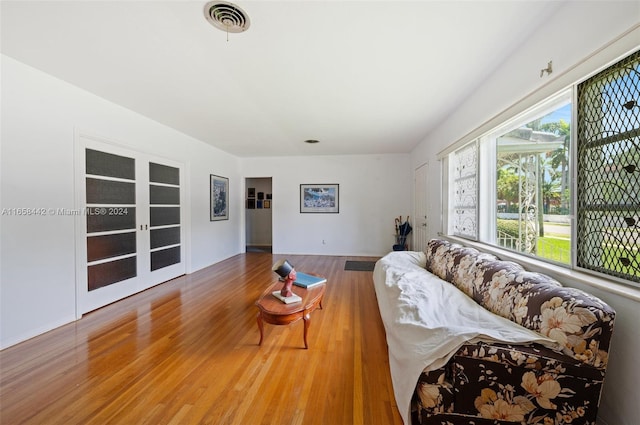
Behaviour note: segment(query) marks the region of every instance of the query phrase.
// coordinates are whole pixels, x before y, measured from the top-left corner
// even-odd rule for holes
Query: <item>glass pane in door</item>
[[[86,202],[85,209],[87,228],[87,266],[88,290],[90,291],[116,283],[137,276],[136,239],[135,159],[90,149],[85,149],[86,177]]]
[[[181,262],[181,227],[180,186],[179,169],[171,166],[149,162],[150,235],[151,261],[150,267],[152,271],[173,265]]]

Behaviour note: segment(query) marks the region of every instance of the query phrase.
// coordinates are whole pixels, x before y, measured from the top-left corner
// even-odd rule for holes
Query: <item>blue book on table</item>
[[[312,275],[301,272],[296,272],[296,280],[294,281],[294,285],[304,288],[310,288],[318,285],[322,283],[326,282],[326,278]]]

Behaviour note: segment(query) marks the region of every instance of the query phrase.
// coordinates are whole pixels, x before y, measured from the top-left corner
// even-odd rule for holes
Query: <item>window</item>
[[[477,239],[477,225],[478,213],[477,209],[478,175],[478,160],[479,158],[477,141],[474,141],[455,152],[453,156],[452,178],[453,184],[453,209],[453,234],[473,239]]]
[[[495,241],[499,246],[559,263],[570,264],[571,258],[570,175],[569,158],[571,122],[570,92],[566,92],[555,99],[544,103],[519,119],[489,136],[489,143],[495,144],[495,222],[496,226]]]
[[[450,155],[450,206],[449,210],[450,234],[493,244],[526,254],[545,258],[550,261],[571,264],[570,169],[571,92],[567,91],[561,94],[461,148]],[[488,225],[480,229],[479,221]]]
[[[578,229],[577,266],[609,275],[640,282],[640,180],[640,51],[632,55],[578,85],[578,106],[577,157],[578,165],[577,182],[578,188],[577,223]]]
[[[555,263],[601,273],[623,279],[628,283],[640,283],[640,52],[636,52],[594,76],[535,106],[524,113],[494,128],[446,157],[449,178],[445,180],[448,208],[446,220],[450,234],[490,244]],[[572,171],[574,154],[576,167]]]

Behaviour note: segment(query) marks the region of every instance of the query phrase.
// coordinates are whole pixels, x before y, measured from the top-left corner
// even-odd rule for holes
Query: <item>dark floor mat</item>
[[[353,271],[373,271],[375,266],[376,261],[356,261],[348,260],[345,264],[344,270]]]
[[[255,246],[247,245],[246,248],[246,252],[249,253],[251,252],[256,253],[271,253],[272,251],[272,247],[270,246]]]

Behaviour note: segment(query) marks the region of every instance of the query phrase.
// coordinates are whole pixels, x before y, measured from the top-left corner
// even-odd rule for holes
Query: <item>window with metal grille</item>
[[[591,270],[640,283],[640,74],[640,50],[578,85],[577,128],[577,267]]]
[[[478,165],[479,159],[478,142],[474,141],[455,152],[453,159],[453,234],[471,239],[476,240],[478,235],[478,210],[477,206],[478,194]]]

